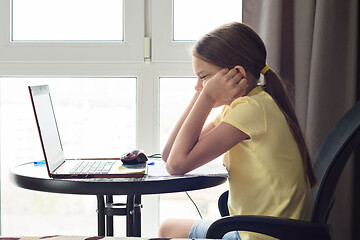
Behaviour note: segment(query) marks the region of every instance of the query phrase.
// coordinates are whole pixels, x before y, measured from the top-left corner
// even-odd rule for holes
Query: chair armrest
[[[219,198],[218,201],[218,208],[220,213],[222,217],[229,216],[230,214],[229,215],[228,203],[227,205],[228,201],[228,197],[229,191],[225,191]]]
[[[331,226],[326,224],[319,224],[305,221],[265,216],[239,216],[234,216],[224,217],[214,222],[209,228],[207,232],[206,238],[217,239],[221,239],[224,234],[231,231],[241,231],[256,232],[277,238],[283,240],[289,239],[294,240],[301,240],[305,239],[310,240],[331,240]]]

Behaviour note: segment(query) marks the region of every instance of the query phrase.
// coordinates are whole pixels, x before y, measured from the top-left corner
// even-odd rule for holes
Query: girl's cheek
[[[204,87],[208,80],[209,79],[206,79],[202,81],[202,86]]]

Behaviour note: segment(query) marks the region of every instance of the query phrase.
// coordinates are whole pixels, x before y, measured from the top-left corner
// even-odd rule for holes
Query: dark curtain
[[[360,239],[360,227],[359,229],[360,223],[360,179],[360,146],[358,146],[355,153],[354,159],[355,159],[354,163],[353,188],[353,207],[352,224],[353,228],[352,231],[352,235],[353,239]],[[357,47],[358,45],[357,54],[357,101],[360,101],[360,3],[358,6],[358,25],[357,23],[358,30]]]
[[[359,22],[359,0],[353,0],[262,0],[243,0],[243,22],[254,28],[265,42],[268,53],[267,61],[270,68],[276,71],[289,85],[293,87],[292,96],[299,121],[306,138],[312,157],[330,130],[349,108],[356,102],[360,95],[359,78],[358,74],[359,64],[358,60],[359,46],[358,36]],[[360,199],[358,191],[359,181],[359,154],[348,164],[341,178],[336,191],[336,203],[329,220],[333,225],[335,239],[359,239],[359,207],[356,206]]]

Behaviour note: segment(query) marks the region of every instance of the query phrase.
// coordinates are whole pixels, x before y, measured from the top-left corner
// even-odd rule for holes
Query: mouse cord
[[[185,191],[186,194],[195,207],[201,219],[203,219],[202,215],[198,207],[191,197],[188,193],[189,192]]]

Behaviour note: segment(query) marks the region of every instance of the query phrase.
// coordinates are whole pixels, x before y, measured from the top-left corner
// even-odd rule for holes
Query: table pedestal
[[[105,201],[104,199],[104,195],[97,195],[97,201],[98,207],[97,211],[98,215],[98,236],[114,236],[113,221],[113,216],[126,216],[126,237],[141,237],[141,210],[142,206],[141,201],[141,195],[131,195],[127,195],[127,199],[126,203],[113,203],[113,195],[105,195]]]

